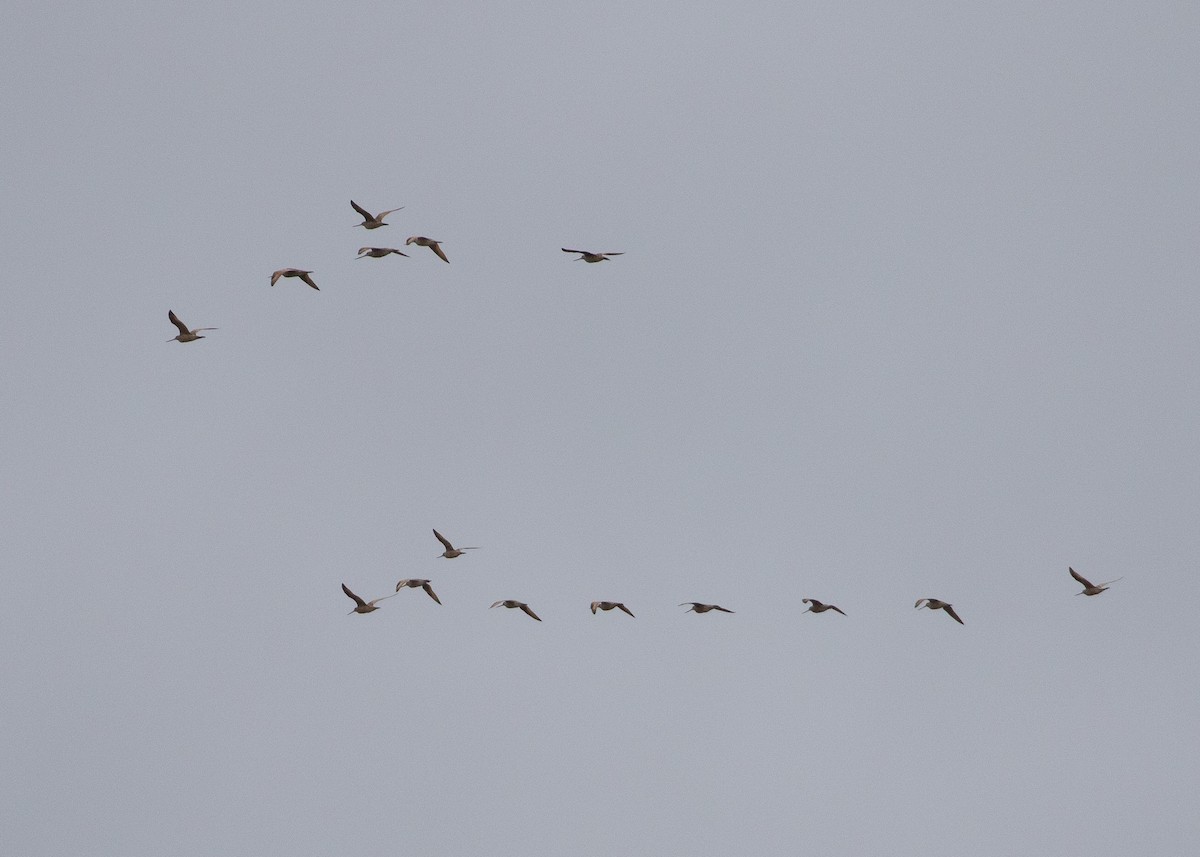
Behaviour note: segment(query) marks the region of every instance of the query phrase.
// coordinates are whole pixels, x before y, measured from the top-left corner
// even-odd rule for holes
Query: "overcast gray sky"
[[[1200,847],[1200,673],[1194,591],[1200,547],[1199,261],[1200,7],[1186,3],[993,3],[615,4],[9,4],[0,43],[5,297],[0,325],[0,559],[7,584],[0,606],[0,852],[15,855],[839,855],[1188,854]],[[411,589],[359,617],[339,585],[378,598],[403,577],[430,577],[444,606]],[[451,264],[416,246],[408,258],[354,259],[360,245],[401,246],[409,234],[440,238]],[[198,343],[169,343],[168,308],[190,325],[219,327]],[[356,230],[351,198],[373,211],[403,206],[382,230]],[[1068,564],[1096,581],[1124,578],[1098,598],[1077,597]],[[921,596],[951,600],[967,624],[911,606]],[[285,265],[311,269],[320,291],[268,276]],[[431,527],[479,551],[442,560]],[[573,261],[560,247],[625,252],[602,265]],[[528,601],[544,621],[487,606],[503,597]],[[624,600],[638,617],[587,612],[595,599]],[[836,603],[848,614],[801,615],[803,596]],[[735,614],[685,614],[691,600],[720,602]]]

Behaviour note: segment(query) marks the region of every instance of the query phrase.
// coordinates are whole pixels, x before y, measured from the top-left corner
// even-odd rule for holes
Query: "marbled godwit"
[[[395,209],[384,211],[377,215],[373,215],[352,200],[350,204],[363,218],[363,223],[359,224],[355,224],[355,226],[362,226],[368,229],[374,229],[382,226],[391,225],[384,222],[384,218],[391,213],[403,209],[403,207]]]
[[[445,547],[445,551],[440,556],[446,558],[454,558],[462,555],[463,551],[475,549],[480,549],[477,547],[464,547],[460,549],[456,549],[449,541],[434,529],[433,533],[438,540]]]
[[[273,287],[281,277],[290,278],[298,277],[305,283],[315,290],[319,290],[317,286],[308,275],[314,272],[293,268],[286,268],[275,271],[271,276],[271,286]]]
[[[634,615],[623,603],[607,601],[595,601],[590,604],[591,613],[596,614],[598,610],[609,611],[615,608],[620,610],[633,617]]]
[[[214,327],[202,327],[191,330],[176,316],[172,310],[169,310],[169,321],[178,328],[179,334],[166,342],[177,341],[183,343],[194,341],[205,337],[199,334],[199,331],[218,329]]]
[[[448,263],[448,259],[440,247],[440,242],[423,236],[411,236],[405,241],[406,245],[416,244],[419,246],[429,247],[439,258]]]
[[[379,609],[376,605],[378,602],[387,598],[394,597],[395,593],[375,599],[369,602],[365,601],[355,594],[342,582],[342,589],[347,596],[354,600],[357,606],[350,612],[365,614]]]
[[[1075,580],[1085,587],[1084,589],[1075,595],[1095,596],[1106,590],[1110,584],[1124,578],[1114,579],[1099,585],[1094,585],[1075,571],[1073,568],[1069,567],[1069,572]]]
[[[923,598],[917,600],[915,604],[915,608],[927,607],[932,610],[942,609],[960,624],[965,624],[954,610],[952,604],[933,598]]]
[[[815,599],[803,598],[801,602],[810,604],[810,607],[805,612],[821,613],[830,610],[838,612],[839,614],[846,615],[841,609],[831,604],[825,604]]]
[[[436,603],[441,604],[440,600],[431,587],[431,581],[427,579],[405,579],[398,582],[395,589],[397,593],[403,588],[422,588]]]
[[[691,605],[688,612],[705,613],[714,610],[729,613],[734,613],[734,611],[729,610],[718,605],[712,604],[706,604],[695,602],[684,602],[677,606]]]
[[[361,247],[358,251],[359,255],[355,258],[360,259],[368,257],[381,258],[391,254],[395,254],[407,257],[409,255],[394,248],[372,247]]]
[[[508,608],[518,608],[537,621],[542,621],[529,607],[526,603],[510,599],[508,600],[502,600],[494,602],[489,609],[501,606]]]
[[[601,253],[563,248],[562,249],[564,253],[577,253],[581,254],[576,260],[582,260],[589,263],[595,263],[608,260],[608,257],[619,255],[623,255],[623,252],[609,252]]]

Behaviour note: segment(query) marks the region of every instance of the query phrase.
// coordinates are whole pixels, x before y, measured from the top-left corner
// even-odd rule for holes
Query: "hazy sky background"
[[[0,41],[5,297],[0,325],[0,560],[8,587],[0,604],[0,853],[15,855],[839,855],[1188,854],[1200,847],[1200,649],[1194,599],[1199,552],[1200,7],[1190,3],[618,4],[9,4]],[[444,606],[412,589],[354,617],[339,584],[374,599],[404,577],[430,577]],[[360,245],[400,246],[414,233],[442,240],[451,265],[414,246],[410,258],[354,260]],[[168,308],[190,325],[220,327],[199,343],[169,343]],[[1099,598],[1075,597],[1068,564],[1097,581],[1125,577]],[[379,231],[356,229],[351,197],[373,211],[402,206]],[[967,624],[911,606],[921,596],[952,601]],[[311,269],[321,292],[268,275],[285,265]],[[571,260],[562,246],[626,253],[597,266]],[[479,551],[443,560],[431,528]],[[545,622],[487,606],[502,597],[528,601]],[[849,614],[800,615],[802,596],[836,603]],[[587,612],[595,599],[624,600],[638,617]],[[684,613],[690,600],[720,602],[735,615]]]

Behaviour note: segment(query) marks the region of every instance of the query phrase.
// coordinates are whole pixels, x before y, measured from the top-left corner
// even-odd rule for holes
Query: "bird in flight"
[[[440,600],[433,590],[428,579],[405,579],[398,582],[396,586],[396,593],[400,592],[404,588],[422,588],[436,603],[441,604]]]
[[[449,264],[449,260],[440,246],[440,242],[423,236],[411,236],[405,241],[406,245],[416,244],[419,246],[428,247],[441,259]]]
[[[607,601],[595,601],[590,604],[591,613],[596,614],[598,610],[609,611],[615,608],[620,610],[634,618],[634,615],[623,603]]]
[[[394,596],[395,593],[375,599],[369,602],[365,601],[354,593],[342,582],[342,589],[346,595],[356,603],[356,607],[350,612],[364,614],[369,613],[379,609],[376,605],[380,601]]]
[[[537,621],[542,621],[526,603],[510,599],[508,600],[500,600],[493,603],[489,609],[501,606],[508,608],[518,608]]]
[[[285,268],[273,272],[271,276],[271,286],[273,287],[281,277],[290,278],[299,278],[305,283],[315,290],[319,290],[317,286],[308,275],[314,272],[291,268]]]
[[[391,254],[395,254],[407,257],[409,255],[394,248],[372,247],[361,247],[358,251],[359,255],[355,258],[359,259],[368,257],[381,258]]]
[[[1068,569],[1071,576],[1085,588],[1075,595],[1095,596],[1106,590],[1110,584],[1124,578],[1114,579],[1099,585],[1095,585],[1076,572],[1073,568],[1069,567]]]
[[[176,316],[172,310],[169,310],[169,321],[178,328],[179,334],[166,342],[177,341],[183,343],[191,342],[205,337],[199,334],[199,331],[218,329],[214,327],[203,327],[192,329],[191,330]]]
[[[810,607],[805,612],[821,613],[830,610],[835,611],[842,615],[846,615],[841,609],[831,604],[825,604],[815,599],[803,598],[801,602],[810,604]]]
[[[460,549],[456,549],[450,542],[434,528],[433,533],[438,540],[445,547],[445,551],[440,556],[446,558],[454,558],[462,555],[463,551],[475,549],[480,549],[477,547],[464,547]]]
[[[363,223],[359,224],[355,224],[355,226],[362,226],[368,229],[374,229],[382,226],[391,225],[384,222],[384,218],[391,213],[402,209],[403,207],[384,211],[375,216],[351,200],[350,203],[354,210],[363,217]]]
[[[582,260],[588,263],[596,263],[608,260],[611,256],[623,255],[623,252],[609,252],[601,253],[564,248],[561,248],[564,253],[576,253],[581,254],[575,261]]]
[[[731,613],[735,612],[714,604],[706,604],[695,602],[684,602],[677,606],[691,605],[687,612],[705,613],[714,610],[722,612]]]
[[[924,598],[916,600],[915,608],[920,608],[924,606],[932,610],[942,609],[960,624],[965,624],[954,610],[952,604],[933,598]]]

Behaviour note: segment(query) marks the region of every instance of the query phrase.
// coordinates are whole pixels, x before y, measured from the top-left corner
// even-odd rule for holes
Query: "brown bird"
[[[566,248],[561,248],[564,253],[577,253],[581,254],[575,261],[582,260],[588,263],[595,263],[608,260],[608,257],[619,255],[623,255],[623,252],[608,252],[602,253],[570,249]]]
[[[803,598],[802,602],[812,605],[805,612],[821,613],[830,610],[838,612],[839,614],[846,615],[842,610],[834,605],[829,604],[825,604],[815,599]]]
[[[169,321],[178,328],[179,334],[166,342],[177,341],[183,343],[191,342],[205,337],[199,334],[199,331],[218,329],[214,327],[203,327],[194,329],[190,329],[176,316],[172,310],[169,310]]]
[[[1084,589],[1075,595],[1095,596],[1106,590],[1110,584],[1124,578],[1114,579],[1099,585],[1094,585],[1075,571],[1073,568],[1069,567],[1069,572],[1075,580],[1085,587]]]
[[[429,247],[437,256],[445,262],[450,263],[440,246],[440,242],[421,236],[411,236],[405,241],[406,245],[416,244],[419,246]]]
[[[620,610],[634,618],[634,615],[623,603],[606,601],[595,601],[590,604],[591,613],[596,614],[598,610],[609,611],[615,608]]]
[[[362,226],[368,229],[374,229],[382,226],[391,225],[384,222],[384,218],[392,212],[404,209],[402,207],[395,209],[384,211],[377,215],[373,215],[352,200],[351,204],[355,211],[363,217],[363,223],[359,224],[355,224],[355,226]]]
[[[273,287],[281,277],[288,278],[299,278],[305,283],[315,290],[319,290],[317,286],[308,275],[313,272],[292,268],[286,268],[275,271],[271,276],[271,286]]]
[[[346,595],[352,599],[358,605],[350,612],[364,614],[380,609],[376,606],[377,602],[394,596],[395,593],[367,602],[355,594],[342,582],[342,589]]]
[[[440,600],[431,587],[431,581],[427,579],[406,579],[398,581],[396,588],[397,594],[403,588],[422,588],[436,603],[441,604]]]
[[[494,602],[489,609],[501,606],[508,608],[518,608],[534,619],[540,622],[540,618],[530,609],[528,605],[522,602],[509,599],[511,600],[502,600]]]
[[[381,258],[391,254],[395,254],[407,257],[409,255],[394,248],[370,247],[361,247],[358,251],[359,255],[355,258],[360,259],[368,257]]]
[[[927,607],[932,610],[942,609],[960,624],[965,624],[954,610],[952,604],[937,599],[929,598],[924,598],[916,600],[915,608]]]
[[[454,558],[463,554],[463,551],[475,549],[480,549],[477,547],[464,547],[460,549],[456,549],[449,541],[434,529],[433,533],[438,540],[445,547],[445,551],[440,556],[446,558]]]
[[[691,605],[688,612],[705,613],[714,610],[729,613],[735,612],[714,604],[706,604],[695,602],[684,602],[677,606]]]

